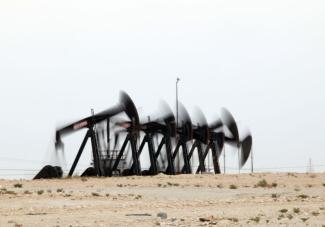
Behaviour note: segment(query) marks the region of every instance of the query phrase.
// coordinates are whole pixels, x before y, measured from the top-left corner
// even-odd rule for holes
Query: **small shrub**
[[[162,187],[162,184],[160,183],[158,183],[158,187]]]
[[[8,190],[6,190],[2,193],[10,195],[16,195],[18,194],[14,191]]]
[[[38,195],[42,195],[44,192],[44,190],[38,190],[37,193]]]
[[[142,195],[138,195],[134,198],[137,200],[142,198]]]
[[[60,193],[64,191],[61,187],[60,189],[57,189],[57,192]]]
[[[301,218],[302,221],[305,222],[310,218]]]
[[[299,214],[300,213],[300,209],[298,208],[293,208],[293,212],[296,214]]]
[[[322,186],[325,187],[325,183],[323,183]]]
[[[117,184],[117,187],[123,187],[123,184]]]
[[[320,213],[317,211],[313,211],[311,214],[314,216],[318,216]]]
[[[260,187],[264,188],[269,187],[267,188],[276,187],[279,185],[277,183],[273,182],[272,184],[268,184],[268,182],[264,179],[260,180],[255,186],[256,187]]]
[[[237,189],[237,186],[232,184],[232,185],[229,186],[230,189]]]
[[[100,196],[99,193],[95,192],[92,192],[92,196],[99,197]]]
[[[23,186],[23,184],[19,183],[14,184],[14,187],[17,188],[22,188]]]
[[[279,196],[275,193],[274,193],[270,196],[273,198],[277,198]]]
[[[280,214],[278,217],[278,220],[280,220],[285,217],[284,214]]]
[[[168,187],[169,186],[172,186],[173,184],[169,182],[167,182]]]
[[[287,213],[289,211],[286,209],[282,209],[278,211],[282,213]]]
[[[260,217],[256,216],[258,217],[254,217],[249,219],[251,221],[255,221],[253,222],[259,223],[260,221]]]
[[[235,222],[239,222],[239,219],[237,218],[228,218],[229,221]]]
[[[293,215],[289,214],[288,213],[287,217],[289,220],[293,219]]]
[[[304,194],[300,194],[302,195],[298,195],[297,197],[302,199],[306,199],[310,197],[309,196]]]
[[[264,179],[262,180],[261,180],[258,182],[256,186],[259,187],[263,187],[263,188],[268,186],[268,184],[266,180]]]
[[[26,191],[25,189],[24,194],[29,195],[27,194],[31,194],[33,193],[27,190]]]

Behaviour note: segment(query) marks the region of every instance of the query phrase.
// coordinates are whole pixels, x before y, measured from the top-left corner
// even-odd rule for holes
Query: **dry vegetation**
[[[230,175],[186,175],[172,176],[160,175],[152,177],[76,178],[59,180],[17,181],[0,180],[0,226],[159,226],[263,226],[325,226],[325,192],[324,188],[325,174],[291,174],[252,174]]]

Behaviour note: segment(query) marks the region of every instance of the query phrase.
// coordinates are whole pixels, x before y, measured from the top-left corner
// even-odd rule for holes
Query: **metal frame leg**
[[[128,142],[129,142],[129,135],[126,135],[128,136],[124,139],[126,140],[124,141],[120,151],[112,168],[112,171],[116,171],[119,163],[123,155],[123,154]]]
[[[175,171],[174,160],[172,152],[172,148],[171,144],[170,137],[166,137],[165,135],[164,139],[166,148],[167,157],[168,161],[167,174],[175,175]]]
[[[147,140],[149,152],[149,155],[151,164],[150,169],[149,168],[151,174],[155,174],[154,175],[158,173],[157,164],[157,159],[155,157],[155,152],[153,143],[153,139],[152,135],[148,135]]]
[[[97,176],[102,176],[101,170],[100,167],[99,153],[98,153],[96,137],[94,130],[91,128],[88,130],[90,131],[90,135],[92,147],[94,161],[94,165]]]
[[[85,146],[87,142],[90,135],[90,134],[89,130],[88,130],[83,140],[78,152],[72,165],[68,175],[70,177],[72,176],[76,167],[78,163]]]
[[[214,144],[213,143],[211,147],[212,151],[213,160],[214,170],[215,174],[219,174],[221,173],[220,168],[218,157],[218,154],[216,149],[216,145]]]
[[[132,154],[134,168],[132,169],[135,174],[137,175],[141,175],[141,168],[139,160],[138,152],[136,146],[136,140],[135,136],[132,135],[132,138],[130,139]]]
[[[187,148],[186,143],[182,143],[183,156],[184,162],[185,171],[184,172],[188,174],[189,174],[193,171],[191,171],[191,167],[189,157]]]

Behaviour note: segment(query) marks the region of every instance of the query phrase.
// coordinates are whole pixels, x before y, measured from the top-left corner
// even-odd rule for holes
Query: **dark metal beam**
[[[72,166],[69,172],[68,176],[70,177],[72,176],[75,169],[83,151],[86,144],[90,135],[89,130],[86,133],[86,134],[84,138],[77,154],[74,161]]]
[[[91,141],[93,154],[94,164],[94,166],[97,176],[102,176],[100,165],[100,162],[98,150],[98,146],[95,133],[92,127],[89,128]]]
[[[123,155],[125,149],[129,141],[129,134],[128,134],[124,141],[120,151],[117,158],[116,159],[114,164],[112,168],[112,171],[116,171],[119,163]]]

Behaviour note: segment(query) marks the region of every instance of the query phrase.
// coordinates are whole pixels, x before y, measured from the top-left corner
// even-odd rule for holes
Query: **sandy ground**
[[[54,180],[39,180],[35,181],[25,180],[0,180],[0,226],[133,226],[256,226],[325,226],[325,174],[290,174],[252,174],[230,175],[184,175],[172,176],[160,175],[152,177],[79,178]],[[160,213],[160,217],[156,216]]]

